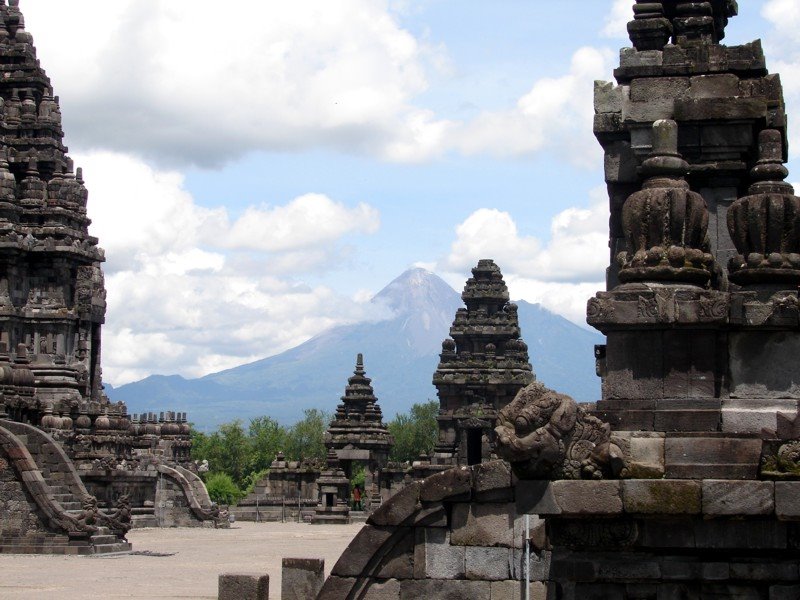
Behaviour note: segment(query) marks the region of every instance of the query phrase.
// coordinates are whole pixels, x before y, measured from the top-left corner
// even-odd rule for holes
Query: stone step
[[[156,528],[159,526],[157,518],[152,514],[148,515],[134,515],[132,518],[132,524],[133,528]]]
[[[93,546],[95,556],[96,555],[101,554],[124,553],[129,553],[132,549],[132,545],[127,542],[117,542],[119,543],[97,545]]]
[[[114,544],[118,542],[118,538],[114,535],[95,535],[91,537],[92,544],[96,546]]]

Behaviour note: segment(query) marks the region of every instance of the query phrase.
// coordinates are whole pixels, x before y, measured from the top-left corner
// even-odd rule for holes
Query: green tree
[[[421,452],[431,453],[436,442],[438,433],[438,424],[436,420],[439,409],[438,401],[429,401],[425,403],[417,403],[412,406],[409,413],[400,413],[386,426],[396,442],[390,454],[390,460],[403,462],[416,460]]]
[[[279,451],[284,450],[288,435],[286,428],[270,417],[263,416],[251,419],[248,430],[248,439],[250,447],[250,463],[247,469],[251,472],[262,472],[268,469]]]
[[[207,476],[205,481],[207,490],[212,501],[221,504],[229,505],[237,502],[243,495],[241,491],[237,486],[229,475],[221,472],[211,473]]]
[[[326,451],[324,443],[324,434],[332,419],[332,415],[319,409],[305,409],[304,418],[296,423],[289,430],[285,453],[290,460],[314,459],[312,458],[325,459]]]

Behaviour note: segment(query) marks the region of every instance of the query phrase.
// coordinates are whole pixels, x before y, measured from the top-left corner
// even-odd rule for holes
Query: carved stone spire
[[[619,278],[621,282],[642,281],[664,281],[705,285],[710,279],[715,262],[709,251],[707,235],[708,213],[704,199],[698,193],[692,192],[684,178],[689,166],[677,151],[677,124],[671,120],[659,120],[653,124],[653,151],[651,157],[643,162],[643,174],[647,177],[640,191],[634,193],[624,203],[622,211],[623,225],[628,244],[628,250],[617,255],[620,266]]]
[[[448,338],[443,343],[440,363],[433,377],[440,401],[439,421],[439,439],[434,450],[437,464],[475,464],[489,458],[490,450],[489,442],[493,437],[497,412],[513,400],[518,391],[535,379],[529,362],[527,345],[522,341],[516,305],[509,302],[509,293],[499,267],[491,260],[483,259],[472,270],[472,277],[467,280],[462,296],[466,308],[458,309]]]
[[[648,2],[644,0],[637,0],[637,4],[633,7],[634,13],[634,20],[630,21],[627,26],[630,39],[636,49],[640,51],[649,50],[661,50],[669,41],[672,34],[672,25],[669,19],[665,18],[664,8],[661,2]]]
[[[659,1],[637,0],[634,6],[634,20],[628,23],[629,36],[635,48],[640,51],[649,50],[662,50],[671,40],[674,44],[685,47],[694,45],[715,44],[724,38],[728,19],[738,13],[738,7],[735,0],[714,0],[702,2],[689,2],[682,0],[663,0]]]
[[[800,198],[794,195],[794,188],[784,180],[789,174],[783,163],[783,140],[780,131],[769,129],[761,132],[759,136],[759,159],[751,172],[752,184],[749,188],[749,194],[733,203],[728,212],[727,221],[730,233],[738,254],[731,259],[729,266],[730,280],[738,284],[765,283],[800,283]]]
[[[385,465],[388,460],[388,455],[394,441],[382,420],[382,413],[369,378],[364,369],[363,355],[358,353],[354,373],[348,380],[345,390],[345,395],[341,397],[342,403],[338,405],[335,415],[325,435],[325,445],[332,451],[359,450],[365,453],[356,460],[367,466],[370,472]]]

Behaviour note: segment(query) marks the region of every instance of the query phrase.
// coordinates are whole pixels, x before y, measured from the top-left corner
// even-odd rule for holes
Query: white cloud
[[[387,0],[298,1],[289,4],[230,0],[223,5],[213,0],[84,0],[78,4],[58,0],[22,2],[28,28],[33,34],[41,60],[61,97],[69,144],[84,150],[103,149],[142,155],[175,165],[218,166],[256,150],[279,151],[329,148],[402,162],[427,161],[451,153],[527,156],[551,147],[562,156],[581,165],[597,165],[599,151],[591,136],[592,79],[608,79],[613,58],[610,52],[587,47],[576,50],[567,75],[533,81],[529,92],[506,110],[486,110],[464,123],[420,105],[421,93],[429,91],[437,76],[452,77],[454,70],[445,47],[437,41],[414,37],[397,19],[404,6]]]
[[[614,0],[611,10],[604,23],[601,33],[604,37],[628,39],[627,24],[633,17],[632,7],[635,0]]]
[[[513,218],[508,212],[484,208],[477,210],[456,227],[456,238],[452,244],[450,254],[441,262],[441,266],[450,271],[462,271],[471,268],[480,258],[494,258],[504,271],[539,280],[574,282],[598,280],[608,265],[608,201],[603,188],[597,188],[590,193],[592,200],[590,206],[583,208],[571,207],[555,215],[551,223],[551,238],[546,244],[534,237],[521,235]]]
[[[378,230],[380,222],[378,211],[369,205],[362,203],[352,210],[336,202],[321,194],[306,194],[295,199],[285,206],[260,208],[252,207],[247,208],[242,216],[231,225],[224,236],[223,244],[230,248],[249,248],[267,251],[287,251],[316,246],[337,240],[345,234],[352,232],[374,233]]]
[[[472,121],[462,124],[451,133],[452,142],[457,149],[466,154],[490,153],[502,157],[531,155],[544,149],[552,149],[564,158],[582,166],[596,166],[601,156],[599,147],[592,134],[593,108],[593,80],[609,78],[613,56],[610,51],[584,46],[573,54],[569,73],[561,77],[538,79],[526,94],[519,99],[512,109],[481,113]]]
[[[283,3],[230,0],[222,4],[214,0],[85,0],[77,4],[58,0],[39,0],[22,3],[28,29],[33,33],[41,58],[64,101],[64,114],[72,141],[84,148],[112,148],[207,165],[218,164],[256,148],[280,149],[330,145],[368,152],[381,147],[396,125],[415,113],[408,100],[425,89],[428,59],[437,53],[402,28],[385,2],[370,0],[343,0],[332,2],[305,0]]]
[[[603,186],[590,191],[590,203],[588,207],[571,207],[559,213],[552,219],[550,239],[546,243],[534,237],[522,235],[511,214],[494,209],[478,209],[457,227],[449,255],[441,260],[438,267],[447,273],[449,281],[458,282],[458,273],[466,272],[482,258],[492,258],[500,267],[508,284],[512,297],[542,304],[549,309],[577,323],[585,323],[586,300],[604,287],[605,270],[609,263],[608,240],[608,201]]]
[[[771,73],[780,73],[787,107],[787,112],[790,116],[789,123],[789,147],[797,150],[800,146],[800,123],[792,118],[800,108],[800,4],[795,0],[769,0],[762,9],[762,16],[770,22],[774,28],[765,38],[765,51]]]
[[[89,213],[95,218],[91,228],[107,251],[106,282],[108,293],[108,313],[104,333],[104,372],[109,382],[118,385],[157,372],[197,376],[264,357],[294,346],[332,325],[383,316],[375,306],[336,294],[325,286],[308,286],[288,277],[288,272],[300,276],[347,256],[346,241],[353,235],[375,233],[379,225],[379,213],[365,202],[351,208],[320,194],[307,194],[280,206],[247,208],[238,219],[230,220],[225,209],[199,207],[183,186],[183,179],[178,173],[158,171],[131,157],[105,152],[78,156],[77,162],[85,167],[90,197]]]

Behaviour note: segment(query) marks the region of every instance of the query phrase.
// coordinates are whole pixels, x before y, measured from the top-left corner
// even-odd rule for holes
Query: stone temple
[[[509,293],[499,268],[492,260],[481,260],[472,271],[473,275],[466,283],[462,296],[466,307],[458,310],[448,338],[442,344],[441,360],[433,377],[440,401],[439,424],[439,439],[434,451],[433,463],[439,465],[477,464],[490,458],[497,412],[508,404],[521,389],[533,381],[534,377],[527,353],[527,346],[521,338],[516,305],[509,302]]]
[[[610,213],[608,287],[587,301],[587,322],[607,335],[607,344],[595,349],[603,396],[594,404],[580,404],[534,380],[497,412],[491,452],[502,459],[449,469],[409,484],[376,510],[335,566],[316,598],[527,598],[561,600],[800,599],[800,369],[800,200],[787,180],[786,118],[780,76],[770,73],[759,41],[734,47],[721,44],[729,20],[739,12],[735,0],[694,1],[636,1],[628,28],[632,46],[621,50],[615,83],[596,83],[594,131],[603,149]],[[458,344],[445,343],[442,366],[454,355]],[[459,440],[445,429],[445,442]]]
[[[200,477],[189,470],[189,429],[185,414],[168,412],[130,417],[124,404],[111,402],[102,390],[101,331],[105,316],[106,296],[101,265],[105,257],[96,239],[88,234],[87,193],[80,168],[75,169],[64,145],[59,100],[38,60],[31,35],[26,31],[17,0],[0,3],[0,319],[0,551],[68,553],[94,553],[125,548],[124,534],[133,524],[201,524],[217,517]]]

